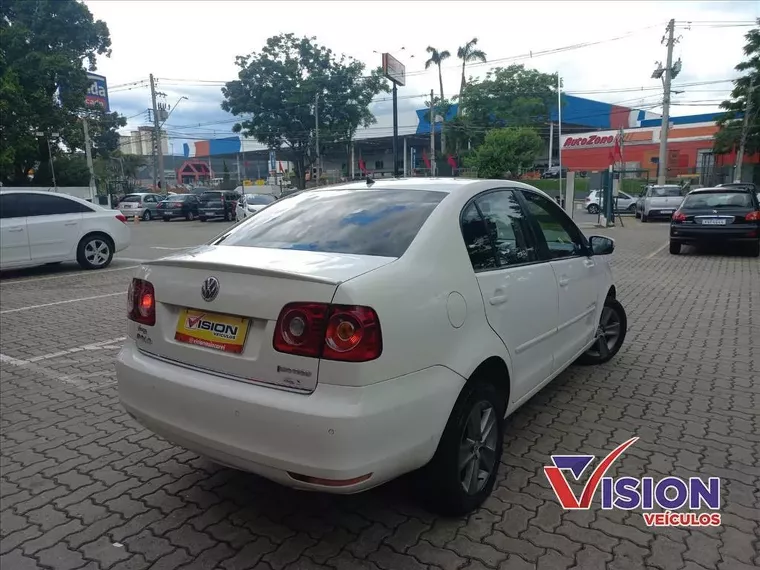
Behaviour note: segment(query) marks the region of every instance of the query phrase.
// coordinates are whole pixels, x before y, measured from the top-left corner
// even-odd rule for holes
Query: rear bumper
[[[649,218],[671,218],[673,214],[677,209],[676,206],[671,208],[653,208],[645,212],[645,215]]]
[[[671,225],[670,232],[670,240],[674,242],[683,243],[707,243],[730,242],[752,242],[760,239],[760,227],[757,225],[750,225],[740,228],[735,228],[715,226],[707,227],[693,226]]]
[[[332,385],[321,382],[313,393],[305,395],[234,381],[158,360],[139,351],[133,340],[128,339],[119,355],[116,366],[120,398],[125,409],[145,427],[168,440],[225,465],[252,472],[290,487],[345,494],[358,492],[373,487],[424,465],[432,458],[454,403],[464,384],[463,378],[444,367],[436,367],[361,388]],[[292,477],[289,473],[329,480],[348,480],[372,474],[368,479],[356,484],[337,487],[304,482]]]
[[[219,209],[208,210],[201,209],[199,212],[199,217],[210,218],[225,217],[225,210]]]
[[[121,214],[130,219],[135,216],[141,217],[146,209],[143,208],[136,208],[132,209],[120,209]]]
[[[157,210],[157,216],[164,218],[186,217],[187,213],[180,210],[170,210]]]

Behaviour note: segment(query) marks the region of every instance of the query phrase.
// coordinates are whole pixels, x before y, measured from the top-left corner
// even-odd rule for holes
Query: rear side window
[[[24,206],[29,217],[38,216],[69,214],[92,212],[92,209],[71,199],[53,195],[33,194],[25,194],[23,197]]]
[[[684,201],[682,208],[753,208],[754,206],[750,192],[701,192],[687,196]]]
[[[372,190],[322,190],[302,193],[272,204],[216,242],[236,246],[286,249],[392,257],[401,257],[434,209],[447,194],[441,192],[394,189]]]

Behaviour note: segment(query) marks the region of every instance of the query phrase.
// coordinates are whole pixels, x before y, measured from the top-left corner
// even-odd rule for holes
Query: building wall
[[[153,127],[145,126],[147,127],[138,127],[138,131],[131,131],[129,135],[120,135],[120,150],[125,154],[131,154],[145,156],[152,156],[152,141]],[[163,155],[167,155],[169,151],[169,143],[166,131],[161,130],[161,146]]]

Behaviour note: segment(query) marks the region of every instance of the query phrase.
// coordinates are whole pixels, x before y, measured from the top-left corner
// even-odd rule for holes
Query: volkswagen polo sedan
[[[502,451],[505,419],[573,362],[595,364],[609,361],[620,349],[626,335],[626,314],[617,298],[608,259],[614,241],[598,235],[587,239],[559,206],[543,192],[519,182],[454,179],[398,179],[314,189],[281,199],[197,249],[142,265],[128,293],[128,338],[117,360],[120,402],[136,420],[160,436],[226,466],[246,470],[294,488],[346,494],[360,492],[412,471],[416,472],[429,507],[444,514],[464,514],[478,507],[493,490]]]

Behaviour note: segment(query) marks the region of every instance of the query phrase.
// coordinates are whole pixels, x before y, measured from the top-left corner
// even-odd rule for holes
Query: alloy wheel
[[[86,244],[84,248],[84,257],[93,267],[99,267],[103,265],[108,261],[110,253],[110,247],[103,239],[93,239]]]
[[[596,332],[596,341],[587,352],[588,355],[605,359],[613,349],[620,338],[621,330],[621,320],[616,311],[606,305],[602,311],[599,325]]]
[[[484,488],[496,466],[496,446],[498,439],[498,431],[496,411],[488,401],[481,401],[474,405],[467,419],[460,444],[458,463],[462,488],[468,495],[474,495]]]

